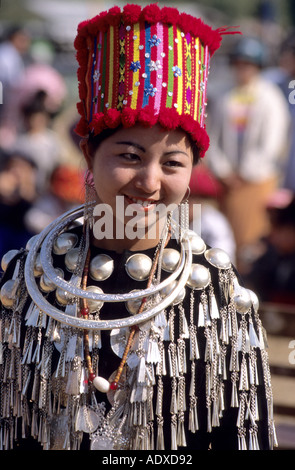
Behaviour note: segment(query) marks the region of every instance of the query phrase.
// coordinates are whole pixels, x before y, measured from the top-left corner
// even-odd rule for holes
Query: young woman
[[[204,154],[209,144],[204,124],[209,58],[219,46],[224,30],[213,30],[200,20],[167,7],[126,5],[121,13],[117,6],[80,25],[75,43],[77,51],[81,119],[77,127],[88,168],[85,205],[62,216],[29,243],[25,250],[9,253],[1,260],[4,273],[1,292],[2,309],[1,414],[1,444],[4,449],[12,448],[15,439],[19,448],[28,448],[34,442],[45,449],[139,450],[214,449],[271,449],[276,442],[272,411],[272,396],[267,355],[255,294],[243,288],[227,254],[218,249],[207,247],[201,238],[188,228],[188,189],[192,167]]]

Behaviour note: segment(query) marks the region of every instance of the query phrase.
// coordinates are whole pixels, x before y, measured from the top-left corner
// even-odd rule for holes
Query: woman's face
[[[180,130],[167,131],[158,126],[148,129],[139,125],[126,129],[122,128],[103,141],[92,155],[87,144],[83,148],[89,169],[92,173],[97,196],[97,203],[110,205],[115,217],[122,219],[122,211],[124,207],[124,225],[130,220],[130,209],[136,211],[146,221],[159,205],[171,206],[179,204],[186,194],[190,179],[193,161],[193,154],[189,140],[184,132]]]

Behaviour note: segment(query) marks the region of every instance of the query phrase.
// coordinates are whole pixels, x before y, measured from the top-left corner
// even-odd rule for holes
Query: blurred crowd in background
[[[295,99],[292,94],[295,89],[295,47],[295,34],[291,26],[285,31],[272,20],[267,27],[268,35],[261,19],[256,18],[255,27],[243,28],[243,36],[237,35],[227,40],[225,49],[217,53],[212,62],[208,95],[208,117],[207,126],[211,141],[210,149],[204,161],[194,169],[191,182],[191,204],[201,204],[201,235],[208,244],[225,249],[239,269],[247,285],[253,287],[263,301],[295,305]],[[27,28],[8,24],[3,28],[0,46],[0,77],[2,97],[0,108],[0,257],[9,250],[25,246],[29,238],[66,210],[83,202],[84,197],[83,180],[85,168],[79,149],[79,141],[73,131],[77,118],[75,100],[68,94],[67,81],[51,57],[33,54],[34,36]],[[73,64],[71,79],[75,80],[76,71]]]

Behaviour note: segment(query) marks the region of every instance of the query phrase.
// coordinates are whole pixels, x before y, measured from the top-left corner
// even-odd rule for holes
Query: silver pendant
[[[252,304],[251,298],[248,290],[242,287],[241,287],[236,291],[235,292],[234,297],[234,301],[236,308],[236,310],[240,313],[246,313],[250,308]]]
[[[162,289],[160,293],[163,298],[170,294],[177,286],[177,281],[173,281],[173,282],[164,288]],[[173,305],[176,305],[180,303],[184,298],[186,294],[186,291],[184,286],[183,290],[182,288],[179,293],[173,302]]]
[[[91,260],[90,265],[90,275],[94,280],[98,281],[102,281],[108,279],[111,275],[114,269],[114,262],[111,257],[105,254],[101,254],[96,256]]]
[[[198,264],[192,264],[190,274],[188,279],[187,284],[194,289],[200,290],[208,286],[211,280],[211,278],[210,273],[208,269],[202,265]]]
[[[151,270],[152,264],[152,260],[147,255],[138,253],[130,256],[126,262],[125,267],[127,273],[133,280],[142,281],[148,279]]]
[[[2,303],[4,307],[8,308],[12,308],[15,302],[16,298],[16,293],[18,286],[18,282],[12,279],[9,280],[3,285],[0,292],[0,298]]]
[[[114,445],[113,440],[109,437],[105,436],[101,436],[97,435],[91,442],[91,450],[112,450],[114,449]]]
[[[142,303],[142,299],[140,297],[139,299],[135,299],[127,301],[125,304],[128,311],[131,315],[137,314]],[[132,292],[138,292],[141,290],[136,289],[134,290],[130,291]]]
[[[63,255],[67,253],[67,252],[75,247],[78,241],[78,237],[76,234],[72,233],[65,232],[65,233],[60,234],[56,239],[53,244],[53,250],[54,254],[61,255]]]
[[[8,265],[13,258],[19,253],[19,250],[9,250],[8,252],[3,255],[1,262],[1,267],[4,272],[5,272],[8,266]]]
[[[59,304],[63,306],[67,305],[69,303],[74,299],[73,295],[67,292],[60,288],[57,288],[56,291],[56,298]]]
[[[56,286],[47,276],[43,273],[40,279],[40,287],[42,291],[47,292],[51,292],[55,290]],[[56,269],[55,270],[56,274],[60,276],[62,278],[64,278],[64,272],[62,271],[63,270],[58,268]]]
[[[68,271],[73,272],[76,270],[78,262],[79,256],[79,252],[80,252],[79,248],[73,248],[68,251],[65,257],[65,264]]]
[[[104,303],[103,301],[88,299],[87,302],[88,308],[90,313],[93,313],[99,311],[102,307]],[[88,286],[86,290],[88,292],[94,292],[98,294],[103,294],[103,290],[100,288],[96,286]]]
[[[167,272],[173,272],[176,268],[179,262],[180,258],[180,253],[176,250],[171,248],[167,248],[163,250],[162,265],[162,269]]]
[[[36,257],[36,259],[34,265],[34,275],[35,277],[39,277],[43,274],[43,270],[42,265],[40,259],[40,253],[38,253]]]
[[[204,253],[206,249],[206,245],[202,238],[193,231],[189,229],[188,234],[188,235],[192,250],[192,253],[198,255]]]
[[[96,431],[101,422],[101,417],[93,410],[89,407],[85,405],[83,405],[83,406],[79,408],[77,413],[75,425],[75,430],[77,431],[81,431],[87,433],[92,433]]]
[[[209,263],[215,267],[222,269],[229,269],[231,266],[231,262],[230,258],[227,253],[223,250],[218,248],[212,248],[208,250],[207,250],[204,255],[206,259]]]

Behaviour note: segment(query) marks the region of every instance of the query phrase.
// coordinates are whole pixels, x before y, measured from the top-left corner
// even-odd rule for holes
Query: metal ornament
[[[40,279],[40,287],[42,290],[43,291],[47,293],[54,291],[56,289],[56,285],[43,273]],[[56,268],[56,274],[61,277],[63,278],[64,277],[64,273],[62,269],[58,268]]]
[[[191,288],[198,290],[200,290],[208,286],[211,280],[211,278],[210,273],[208,269],[202,265],[198,264],[192,264],[190,274],[187,283]]]
[[[99,300],[88,300],[87,304],[88,306],[89,312],[92,313],[99,311],[102,307],[104,303],[103,301]],[[103,290],[97,286],[88,286],[86,289],[87,292],[94,292],[98,294],[103,293]]]
[[[19,252],[19,250],[9,250],[8,252],[4,254],[1,260],[1,267],[3,271],[4,272],[5,272],[10,262]]]
[[[150,257],[144,254],[138,253],[130,256],[127,260],[125,266],[126,271],[129,276],[134,280],[139,281],[143,281],[148,279],[152,265],[152,261]]]
[[[11,279],[7,281],[6,281],[4,285],[2,287],[0,293],[0,298],[3,305],[4,306],[8,308],[12,308],[14,305],[16,297],[16,293],[18,286],[18,282],[15,280]]]
[[[67,252],[75,247],[78,241],[78,237],[75,233],[64,232],[59,235],[56,239],[53,244],[53,250],[54,254],[61,255],[63,255],[67,253]]]
[[[75,272],[77,268],[79,258],[79,254],[80,252],[79,248],[72,248],[74,249],[70,249],[66,254],[65,259],[65,263],[67,270],[71,272]]]
[[[37,277],[41,277],[41,276],[43,273],[43,268],[40,259],[40,253],[38,253],[36,257],[33,269],[34,276]]]
[[[98,281],[102,281],[108,279],[111,275],[114,269],[114,262],[111,257],[105,254],[99,254],[92,259],[90,263],[90,275],[94,280]]]
[[[154,317],[165,308],[172,303],[184,286],[188,278],[192,260],[192,254],[190,244],[185,233],[180,243],[181,257],[179,265],[175,271],[161,283],[140,291],[126,294],[99,294],[92,292],[88,292],[57,276],[53,267],[51,254],[53,241],[62,230],[77,218],[83,214],[83,206],[71,210],[59,217],[41,232],[33,243],[26,260],[24,272],[26,285],[29,295],[38,307],[42,311],[57,321],[76,328],[91,330],[107,330],[137,325]],[[179,278],[176,289],[155,306],[141,313],[127,318],[115,320],[94,320],[71,316],[55,307],[49,303],[39,290],[32,272],[37,254],[41,246],[40,256],[44,270],[48,276],[55,282],[59,290],[58,295],[62,291],[68,292],[70,302],[75,297],[97,300],[102,300],[108,302],[123,302],[137,298],[142,298],[160,291],[175,279]]]
[[[178,264],[180,259],[180,255],[179,251],[176,250],[171,248],[166,248],[163,250],[162,263],[162,269],[167,272],[173,272],[176,268]]]
[[[219,268],[220,269],[229,269],[231,266],[231,261],[229,256],[224,250],[217,248],[209,248],[204,254],[205,257],[208,262],[215,267]]]
[[[252,303],[251,297],[249,292],[248,289],[242,288],[244,287],[239,286],[239,289],[236,289],[234,295],[234,301],[236,308],[239,313],[244,313],[248,312],[251,307]]]
[[[70,293],[59,288],[57,288],[55,293],[56,297],[57,300],[60,305],[65,306],[67,305],[74,300],[74,298]]]
[[[164,288],[162,289],[160,293],[163,298],[170,294],[175,289],[177,285],[177,281],[173,281],[173,282]],[[173,304],[174,305],[176,305],[183,301],[184,298],[186,294],[186,291],[184,287],[179,293],[177,297],[174,299]]]
[[[189,240],[191,244],[192,252],[194,254],[199,255],[204,253],[206,249],[206,245],[202,238],[193,231],[189,229],[188,234]]]
[[[137,299],[133,300],[130,300],[125,303],[127,309],[129,313],[133,315],[137,313],[138,312],[142,302],[142,299]],[[130,292],[140,292],[140,290],[136,289],[137,290],[133,290]]]

